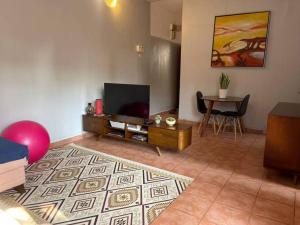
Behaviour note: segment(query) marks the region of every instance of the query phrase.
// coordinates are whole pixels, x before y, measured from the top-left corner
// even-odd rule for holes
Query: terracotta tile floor
[[[100,139],[95,137],[87,138],[77,142],[77,144],[100,151],[185,175],[195,179],[185,192],[154,221],[153,225],[285,225],[300,225],[300,192],[293,184],[291,176],[274,171],[263,169],[263,156],[265,139],[265,135],[246,134],[235,142],[232,133],[225,133],[215,137],[209,129],[205,137],[198,137],[196,127],[193,130],[193,140],[191,146],[181,153],[176,153],[171,151],[163,150],[160,158],[152,147],[123,142],[107,138]]]

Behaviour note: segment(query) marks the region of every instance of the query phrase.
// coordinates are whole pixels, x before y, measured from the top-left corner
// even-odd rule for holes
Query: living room
[[[1,97],[0,118],[0,219],[7,224],[129,224],[134,225],[155,224],[221,225],[300,224],[300,193],[297,180],[300,169],[299,138],[300,68],[297,61],[300,54],[299,35],[300,3],[296,0],[258,0],[246,2],[242,0],[65,0],[59,1],[41,0],[2,0],[0,10],[0,93]],[[241,35],[248,34],[242,41],[228,41],[228,31]],[[244,45],[249,39],[258,38],[253,34],[261,34],[258,45]],[[223,35],[224,49],[225,53],[217,49]],[[245,59],[241,47],[251,52]],[[123,108],[134,101],[139,103],[128,109]],[[259,21],[257,26],[250,27],[253,21]],[[221,96],[222,89],[226,90],[226,96]]]

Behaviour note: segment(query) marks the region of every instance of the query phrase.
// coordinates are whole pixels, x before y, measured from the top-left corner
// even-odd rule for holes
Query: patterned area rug
[[[179,196],[192,181],[190,178],[131,161],[112,156],[72,144],[66,147],[60,149],[49,151],[43,160],[26,168],[26,193],[20,194],[12,190],[6,192],[6,194],[12,197],[19,203],[52,224],[76,225],[148,225],[174,200]]]

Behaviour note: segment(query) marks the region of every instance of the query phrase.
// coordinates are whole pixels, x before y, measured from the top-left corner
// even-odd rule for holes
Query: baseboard
[[[181,123],[182,123],[190,125],[194,125],[192,126],[196,125],[199,125],[199,122],[192,121],[183,119],[182,119],[177,120]]]
[[[51,143],[49,149],[58,148],[72,143],[84,139],[82,138],[87,138],[95,136],[95,134],[86,132],[85,133],[69,138],[65,139],[55,142]],[[255,134],[263,134],[265,133],[261,130],[258,130],[254,129],[246,128],[246,132],[248,133]],[[192,121],[183,119],[180,119],[179,122],[191,125],[195,125],[198,126],[199,124],[199,122]],[[209,126],[207,127],[212,128],[212,125],[210,124],[207,125]],[[233,128],[229,127],[230,130],[233,131]]]
[[[170,112],[177,110],[175,109],[170,109],[170,110],[159,112],[154,114],[150,116],[150,119],[154,119],[156,115],[159,115],[163,117],[163,119],[170,116],[177,118],[178,118],[178,114],[176,114],[178,113],[174,114]]]
[[[244,128],[246,129],[246,133],[255,134],[264,134],[266,133],[262,130],[260,130],[249,128]],[[199,122],[191,121],[182,119],[178,121],[180,121],[180,122],[188,124],[195,125],[199,126],[200,123]],[[234,128],[230,126],[228,126],[227,130],[228,130],[233,132],[234,130]],[[208,127],[209,128],[213,128],[212,124],[208,124],[207,128]]]
[[[266,133],[262,130],[253,129],[249,128],[245,128],[247,133],[258,134],[264,134]]]
[[[246,133],[255,134],[264,134],[266,133],[262,130],[260,130],[249,128],[244,128],[246,129]],[[198,122],[188,120],[184,119],[179,119],[179,122],[191,125],[195,126],[193,125],[199,126],[200,123]],[[234,130],[234,128],[229,126],[228,127],[227,129],[233,132]],[[208,128],[213,128],[212,124],[208,124]]]
[[[90,133],[85,132],[80,135],[79,135],[65,139],[55,142],[51,143],[49,148],[51,149],[56,148],[58,148],[72,143],[83,139],[84,138],[88,138],[93,136],[96,134]]]

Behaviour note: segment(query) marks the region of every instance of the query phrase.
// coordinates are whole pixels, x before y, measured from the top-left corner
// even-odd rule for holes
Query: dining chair
[[[223,119],[222,119],[218,129],[217,135],[218,135],[223,125],[223,132],[225,131],[227,124],[228,126],[227,120],[229,119],[233,119],[230,121],[233,121],[235,137],[235,141],[237,138],[237,126],[241,135],[243,134],[241,126],[241,119],[246,113],[250,97],[250,96],[248,93],[243,99],[237,111],[229,111],[221,112],[220,115],[223,116]]]
[[[204,115],[203,116],[202,120],[199,125],[198,129],[198,133],[200,132],[204,119],[208,109],[207,108],[203,99],[203,95],[201,91],[197,91],[196,95],[197,99],[197,106],[198,112],[199,112]],[[211,112],[213,123],[214,134],[217,134],[216,126],[216,122],[219,126],[219,123],[217,119],[216,120],[216,116],[220,114],[221,112],[221,111],[213,109],[212,110]]]

